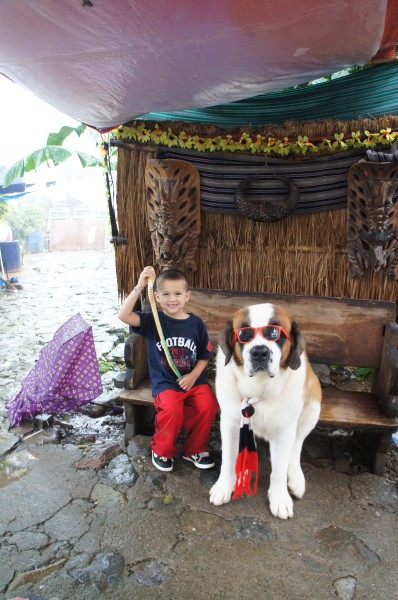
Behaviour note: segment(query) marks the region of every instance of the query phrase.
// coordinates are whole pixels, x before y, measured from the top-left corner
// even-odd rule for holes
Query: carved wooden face
[[[154,159],[148,161],[145,172],[146,194],[148,205],[147,218],[157,264],[162,268],[178,268],[184,271],[189,268],[193,270],[197,269],[196,257],[200,230],[200,182],[199,173],[195,167],[186,161],[174,159]]]
[[[354,276],[362,276],[364,267],[377,271],[385,269],[389,277],[397,278],[396,269],[398,261],[398,205],[396,192],[398,183],[398,163],[373,163],[365,161],[360,161],[351,167],[348,179],[348,255],[351,263],[350,274]]]

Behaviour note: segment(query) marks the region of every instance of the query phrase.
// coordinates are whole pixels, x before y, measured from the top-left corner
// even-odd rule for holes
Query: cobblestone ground
[[[112,247],[104,251],[63,251],[25,255],[22,270],[11,275],[17,277],[24,289],[15,292],[5,291],[0,292],[0,329],[1,333],[0,360],[2,367],[0,374],[0,401],[2,410],[6,400],[10,399],[19,391],[21,382],[31,369],[36,361],[43,346],[50,341],[58,328],[78,311],[88,323],[92,325],[96,349],[98,358],[107,357],[123,338],[124,327],[117,317],[119,303],[117,295],[117,287],[114,255]]]

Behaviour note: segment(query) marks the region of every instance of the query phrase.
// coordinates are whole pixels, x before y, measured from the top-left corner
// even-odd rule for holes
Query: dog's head
[[[245,373],[251,377],[259,373],[265,373],[272,377],[278,374],[280,369],[298,369],[301,364],[301,355],[305,348],[304,341],[300,328],[287,311],[281,307],[270,303],[247,306],[239,310],[233,315],[232,320],[227,321],[226,325],[219,337],[219,344],[225,355],[225,365],[229,363],[232,358],[237,365],[242,367]]]

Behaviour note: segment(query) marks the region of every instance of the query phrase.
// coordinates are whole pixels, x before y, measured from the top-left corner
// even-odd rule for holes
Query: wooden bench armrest
[[[375,386],[375,391],[378,398],[384,414],[391,418],[398,416],[398,323],[388,323],[386,327],[384,344],[382,351],[380,367],[377,376]]]
[[[138,334],[132,333],[125,342],[125,354],[126,374],[124,384],[124,389],[134,389],[144,380],[148,378],[147,354],[147,350],[145,338]]]

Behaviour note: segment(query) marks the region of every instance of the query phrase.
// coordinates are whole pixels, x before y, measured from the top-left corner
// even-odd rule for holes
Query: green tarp
[[[286,121],[309,121],[327,119],[352,120],[363,118],[371,118],[388,114],[398,114],[398,61],[372,66],[357,73],[338,78],[328,82],[269,93],[233,103],[195,110],[187,110],[168,113],[148,113],[139,119],[158,121],[169,120],[189,122],[212,123],[227,127],[260,125],[282,123]]]

